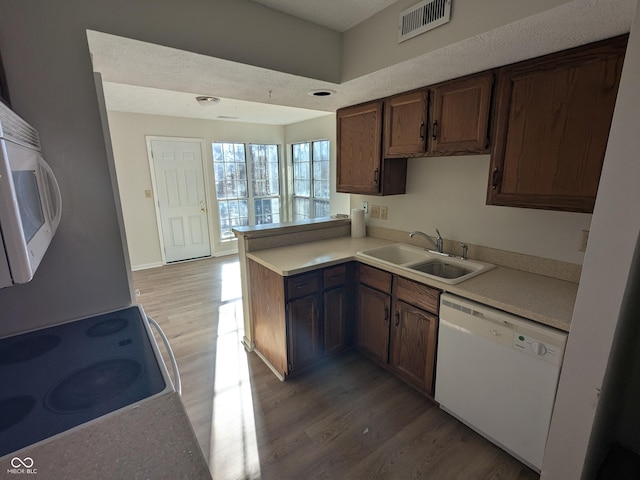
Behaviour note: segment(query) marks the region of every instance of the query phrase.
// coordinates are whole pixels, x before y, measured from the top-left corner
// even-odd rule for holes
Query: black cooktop
[[[6,338],[0,340],[0,456],[2,456],[159,393],[167,388],[162,360],[156,357],[157,351],[141,306],[132,307]]]

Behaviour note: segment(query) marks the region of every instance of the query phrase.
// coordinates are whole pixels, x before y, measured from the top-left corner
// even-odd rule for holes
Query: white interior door
[[[166,262],[172,262],[210,256],[211,252],[201,145],[200,141],[166,140],[151,140],[150,144],[153,162],[160,223]]]

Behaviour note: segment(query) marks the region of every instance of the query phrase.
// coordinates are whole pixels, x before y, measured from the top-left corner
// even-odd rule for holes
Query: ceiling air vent
[[[425,0],[405,10],[400,14],[399,27],[398,43],[402,42],[446,23],[450,21],[451,0]]]

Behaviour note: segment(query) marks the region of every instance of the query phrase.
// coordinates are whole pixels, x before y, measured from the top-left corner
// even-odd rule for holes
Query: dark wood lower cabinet
[[[391,296],[364,285],[358,285],[357,293],[356,340],[357,347],[367,355],[384,364],[388,363],[389,333],[389,320],[391,305]]]
[[[391,329],[390,364],[397,375],[405,381],[420,390],[432,394],[433,392],[436,340],[438,320],[437,316],[401,301],[396,301],[393,321]]]
[[[353,330],[348,321],[352,310],[350,282],[351,264],[344,264],[286,277],[282,276],[257,262],[249,259],[248,268],[253,328],[253,340],[257,353],[283,378],[318,364],[327,357],[341,352],[352,346]]]
[[[289,360],[288,369],[289,373],[305,368],[317,362],[323,356],[323,344],[321,336],[321,296],[317,294],[289,301],[286,306],[288,321],[288,344]]]
[[[347,326],[348,308],[347,287],[339,287],[324,292],[323,298],[324,314],[324,330],[323,334],[324,342],[324,354],[327,356],[336,354],[342,352],[347,348],[348,340]]]
[[[393,372],[407,383],[430,396],[433,392],[436,341],[438,322],[438,304],[440,291],[419,283],[367,265],[358,265],[356,287],[352,290],[353,278],[351,265],[345,264],[288,277],[284,277],[250,259],[248,266],[253,325],[253,340],[257,351],[282,379],[320,363],[328,357],[339,353],[353,346],[355,326],[355,345],[364,355]]]
[[[440,291],[417,282],[369,266],[359,265],[358,270],[356,321],[356,346],[362,353],[393,372],[400,378],[420,391],[430,396],[433,392],[437,338],[439,301]]]

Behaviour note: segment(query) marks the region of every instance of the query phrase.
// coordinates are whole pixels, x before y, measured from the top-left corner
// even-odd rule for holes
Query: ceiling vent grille
[[[405,10],[400,14],[399,27],[398,43],[402,42],[446,23],[450,22],[451,0],[425,0]]]

